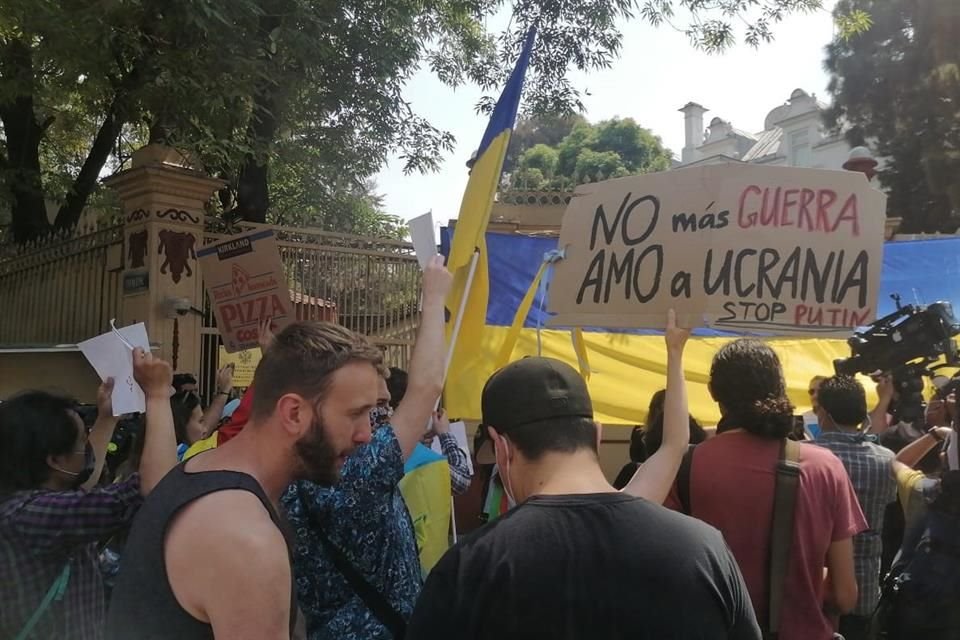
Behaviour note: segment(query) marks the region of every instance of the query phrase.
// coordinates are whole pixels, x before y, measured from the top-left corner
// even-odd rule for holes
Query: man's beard
[[[331,486],[338,482],[340,474],[337,464],[338,454],[330,443],[327,437],[321,421],[317,418],[311,426],[309,432],[294,444],[294,452],[299,462],[299,478],[323,486]]]

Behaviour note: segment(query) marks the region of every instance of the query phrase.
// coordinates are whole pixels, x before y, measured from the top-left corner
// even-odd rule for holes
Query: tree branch
[[[113,148],[116,139],[125,122],[121,103],[127,96],[121,96],[118,92],[115,96],[104,120],[94,139],[92,146],[73,184],[57,214],[55,222],[55,228],[70,228],[77,224],[90,195],[96,188],[100,172],[106,163]]]
[[[43,131],[36,121],[34,105],[34,72],[32,52],[27,44],[19,40],[11,40],[0,51],[0,76],[14,88],[12,97],[0,102],[0,117],[6,138],[6,165],[12,202],[11,207],[13,236],[16,242],[23,243],[34,239],[46,233],[50,227],[47,217],[41,173],[39,149]]]

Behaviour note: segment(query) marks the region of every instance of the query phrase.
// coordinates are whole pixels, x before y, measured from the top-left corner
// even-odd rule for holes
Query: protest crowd
[[[526,640],[530,639],[761,640],[960,640],[960,375],[933,377],[933,364],[960,365],[954,337],[960,330],[949,303],[907,306],[864,327],[877,315],[883,231],[884,197],[859,175],[828,171],[713,165],[588,184],[570,200],[557,248],[545,256],[494,363],[478,341],[487,316],[471,296],[489,285],[484,236],[535,35],[532,28],[472,163],[463,207],[446,258],[436,255],[432,221],[422,268],[417,335],[406,370],[390,366],[375,339],[328,320],[298,320],[271,229],[204,243],[191,236],[223,347],[230,354],[258,345],[261,359],[242,393],[229,364],[218,371],[210,397],[201,398],[196,373],[180,371],[153,351],[143,321],[77,344],[102,380],[93,406],[48,390],[24,389],[0,401],[0,640]],[[611,392],[593,398],[583,333],[588,327],[618,329],[608,349],[628,351],[633,330],[655,331],[644,383],[619,379],[623,404],[649,409],[631,435],[629,459],[612,483],[600,464],[600,451]],[[791,402],[777,343],[733,334],[772,336],[771,327],[795,336],[832,335],[855,328],[851,356],[809,380],[809,412]],[[538,324],[535,356],[510,358],[540,290],[540,313],[570,331],[577,367],[546,354]],[[699,375],[720,418],[711,422],[693,417],[687,389],[690,332],[708,327],[728,332],[711,343],[695,339],[700,358],[709,347],[708,370]],[[480,400],[472,447],[466,440],[465,424],[443,408],[451,393]],[[453,497],[476,496],[475,530],[458,538]],[[484,361],[447,374],[458,349]],[[877,402],[869,407],[863,375],[876,386]],[[258,253],[256,270],[238,265]],[[482,368],[483,384],[466,378]]]
[[[111,380],[104,381],[93,409],[49,392],[26,390],[0,403],[0,637],[23,639],[359,638],[778,638],[783,639],[958,638],[960,495],[947,456],[956,457],[957,383],[943,379],[921,415],[903,420],[897,388],[885,371],[876,375],[879,404],[869,411],[863,385],[848,375],[817,376],[809,386],[813,417],[795,416],[778,356],[767,344],[747,337],[727,342],[714,354],[708,386],[723,419],[704,429],[688,412],[683,361],[689,330],[679,327],[672,311],[666,320],[664,389],[637,389],[637,402],[650,401],[647,424],[633,431],[630,462],[612,485],[597,461],[601,432],[581,373],[558,359],[523,357],[494,373],[482,390],[482,420],[474,446],[477,461],[494,461],[494,474],[476,478],[438,403],[444,377],[444,303],[453,279],[438,257],[425,268],[421,323],[409,371],[385,368],[382,354],[366,338],[330,322],[295,322],[274,335],[268,320],[259,324],[262,355],[251,387],[234,400],[230,368],[220,371],[216,396],[204,407],[190,375],[174,375],[169,364],[140,348],[131,351],[135,378],[145,397],[144,415],[113,417]],[[484,526],[452,546],[448,545],[449,498],[485,481]],[[434,501],[409,482],[417,470],[439,461],[448,491]],[[427,446],[436,437],[440,454]]]

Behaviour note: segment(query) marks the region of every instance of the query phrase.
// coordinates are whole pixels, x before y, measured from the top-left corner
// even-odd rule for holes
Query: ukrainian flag
[[[535,29],[531,28],[527,35],[520,57],[494,109],[476,155],[464,194],[447,262],[448,269],[454,274],[453,288],[447,298],[448,322],[447,327],[449,340],[461,306],[466,295],[460,332],[455,344],[451,345],[453,352],[451,371],[460,366],[475,355],[474,347],[482,335],[489,294],[488,269],[485,240],[485,234],[517,113],[525,76],[535,37]],[[469,281],[470,267],[474,253],[478,254],[476,268],[471,285]]]
[[[536,289],[529,305],[522,304],[541,268],[543,255],[557,249],[557,238],[532,237],[490,232],[486,237],[491,295],[479,336],[466,343],[471,350],[470,360],[450,369],[445,399],[447,413],[473,421],[481,417],[480,396],[485,382],[503,360],[504,345],[511,334],[511,328],[520,310],[520,329],[508,356],[510,360],[538,354],[558,358],[576,366],[578,358],[567,329],[544,329],[549,318],[544,292],[563,283],[554,282],[552,269],[545,272],[546,287]],[[599,327],[583,327],[583,338],[590,355],[591,376],[588,382],[597,419],[609,425],[631,425],[645,422],[649,397],[665,385],[666,352],[661,332],[650,330],[615,330]],[[895,310],[890,295],[899,293],[907,300],[928,304],[940,300],[951,301],[959,311],[960,307],[960,238],[887,242],[884,248],[878,318]],[[845,340],[789,337],[765,338],[781,358],[790,398],[801,413],[809,408],[808,383],[813,376],[833,374],[833,359],[849,357],[851,351]],[[705,424],[715,424],[720,415],[708,389],[709,371],[716,349],[740,334],[698,328],[687,346],[684,360],[691,414]],[[863,378],[872,407],[874,384]],[[447,232],[441,236],[441,251],[450,246]]]
[[[413,524],[423,576],[429,573],[449,547],[449,532],[451,521],[452,501],[450,469],[446,457],[419,443],[405,464],[404,475],[399,484],[400,489]]]

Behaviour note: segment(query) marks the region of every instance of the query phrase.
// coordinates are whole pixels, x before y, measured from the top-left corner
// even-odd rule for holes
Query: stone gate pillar
[[[225,183],[190,168],[178,151],[159,145],[149,145],[134,153],[132,168],[106,179],[104,183],[117,192],[122,204],[124,228],[121,317],[117,321],[119,326],[144,321],[151,341],[159,345],[159,355],[172,363],[175,372],[200,373],[202,311],[204,296],[202,278],[197,264],[196,251],[203,244],[204,224],[204,207],[211,197]]]

